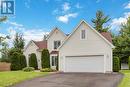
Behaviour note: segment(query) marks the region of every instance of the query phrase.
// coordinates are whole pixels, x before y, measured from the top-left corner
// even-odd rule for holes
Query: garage
[[[105,71],[104,66],[104,56],[102,55],[87,55],[85,56],[67,56],[65,57],[64,72],[104,72]]]

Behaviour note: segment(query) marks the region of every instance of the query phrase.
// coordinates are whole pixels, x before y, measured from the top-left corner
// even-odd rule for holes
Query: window
[[[50,65],[55,66],[57,65],[57,56],[52,56],[52,64]]]
[[[54,41],[54,49],[56,49],[60,46],[61,42],[59,41]]]
[[[85,30],[81,30],[81,39],[85,39],[86,37],[86,31]]]

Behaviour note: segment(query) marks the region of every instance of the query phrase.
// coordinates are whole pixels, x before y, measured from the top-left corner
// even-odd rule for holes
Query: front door
[[[55,55],[51,56],[51,67],[52,69],[56,69],[57,63],[57,57],[58,59],[57,55],[53,56]]]

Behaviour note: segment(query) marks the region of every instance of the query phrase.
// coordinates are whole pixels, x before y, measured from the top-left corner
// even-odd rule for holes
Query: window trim
[[[55,51],[61,44],[61,40],[56,40],[54,40],[53,43],[53,48]],[[57,41],[58,42],[59,41],[60,43],[60,45],[55,49],[55,47],[54,42]]]
[[[86,40],[87,37],[86,30],[87,29],[81,29],[80,34],[80,40]],[[82,31],[84,30],[85,32],[85,38],[82,38]]]
[[[57,56],[51,56],[51,66],[56,66],[57,65],[56,62]],[[54,60],[55,61],[53,61],[53,60]],[[54,62],[54,65],[53,63]]]

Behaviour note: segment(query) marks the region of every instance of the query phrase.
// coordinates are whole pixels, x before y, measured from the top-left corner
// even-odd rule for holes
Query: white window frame
[[[53,48],[55,51],[61,44],[61,40],[55,40],[53,42]],[[55,45],[54,43],[55,41],[59,42],[58,41],[60,42],[60,45],[55,49],[54,49]]]
[[[86,40],[87,36],[87,34],[86,30],[87,29],[82,29],[80,32],[80,39],[82,40]],[[82,31],[84,30],[85,32],[85,38],[82,38]]]
[[[57,64],[56,65],[57,58],[56,54],[55,57],[53,54],[51,57],[51,66],[52,66],[56,66]],[[53,57],[54,59],[54,65],[53,64]]]

